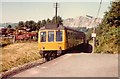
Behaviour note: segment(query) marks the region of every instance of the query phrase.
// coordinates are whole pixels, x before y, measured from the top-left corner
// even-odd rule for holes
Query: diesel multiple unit
[[[38,44],[40,52],[41,55],[48,60],[50,60],[60,55],[65,53],[66,51],[67,50],[73,47],[85,42],[86,41],[86,37],[84,32],[78,31],[69,27],[66,27],[62,25],[56,24],[48,24],[50,25],[46,25],[39,30],[38,37]]]

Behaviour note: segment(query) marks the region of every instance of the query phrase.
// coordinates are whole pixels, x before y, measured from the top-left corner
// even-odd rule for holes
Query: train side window
[[[48,34],[48,42],[53,42],[54,40],[54,31],[49,31]]]
[[[70,32],[68,32],[68,39],[70,39]]]
[[[41,40],[40,38],[41,42],[46,42],[46,32],[41,32],[40,34]]]
[[[62,31],[56,31],[56,41],[62,41]]]

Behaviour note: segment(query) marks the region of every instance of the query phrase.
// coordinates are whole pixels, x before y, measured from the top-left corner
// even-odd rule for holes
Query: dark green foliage
[[[21,20],[18,24],[18,26],[16,26],[16,29],[24,29],[22,28],[30,29],[30,31],[38,31],[39,29],[47,24],[56,24],[54,23],[62,24],[63,21],[61,17],[59,16],[57,17],[57,21],[56,23],[55,18],[54,16],[52,20],[49,19],[49,17],[46,21],[45,19],[41,21],[38,21],[36,24],[36,22],[32,20],[24,22],[22,21]]]
[[[40,21],[39,20],[36,24],[36,30],[38,31],[42,26],[42,22]]]
[[[24,22],[22,21],[21,20],[18,24],[19,27],[24,27]]]
[[[118,2],[113,2],[111,3],[111,7],[109,7],[109,11],[107,12],[105,12],[104,18],[102,24],[103,25],[107,25],[111,27],[116,26],[114,27],[118,27],[120,24],[120,19],[119,21],[120,15],[120,1]]]
[[[46,20],[44,20],[46,19],[42,20],[42,25],[43,27],[46,23],[47,24]]]
[[[116,2],[113,2],[111,3],[111,7],[109,7],[109,11],[107,13],[106,11],[102,22],[98,28],[97,29],[97,42],[98,40],[96,48],[96,53],[120,53],[118,48],[120,45],[120,33],[119,35],[120,31],[120,19],[119,21],[120,15],[120,1]]]
[[[36,29],[36,22],[35,22],[32,20],[29,21],[29,25],[30,26],[26,27],[33,31],[37,30]]]
[[[47,22],[48,25],[49,23],[50,25],[51,21],[48,17]]]
[[[12,28],[12,26],[10,25],[8,25],[7,28]]]
[[[57,20],[56,22],[56,17],[53,17],[52,22],[53,24],[57,23],[60,24],[64,24],[61,22],[63,22],[62,18],[59,16],[58,15]]]

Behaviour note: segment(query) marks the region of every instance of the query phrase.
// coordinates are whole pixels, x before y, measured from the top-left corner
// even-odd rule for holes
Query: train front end
[[[62,51],[66,49],[66,42],[65,44],[66,40],[65,42],[66,39],[65,34],[65,30],[59,26],[59,27],[56,25],[46,25],[46,26],[42,28],[39,30],[38,39],[38,44],[40,52],[40,54],[48,60],[49,60],[56,57],[58,55],[62,54]]]

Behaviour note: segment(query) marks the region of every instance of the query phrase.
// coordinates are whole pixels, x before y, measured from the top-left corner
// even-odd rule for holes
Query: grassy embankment
[[[0,51],[2,51],[2,56],[1,54],[2,60],[2,64],[1,62],[2,68],[0,71],[1,72],[7,71],[8,70],[14,67],[16,67],[20,65],[24,65],[23,64],[37,60],[41,58],[39,54],[38,45],[38,43],[36,42],[33,42],[29,43],[17,43],[8,45],[2,48],[0,48]]]

